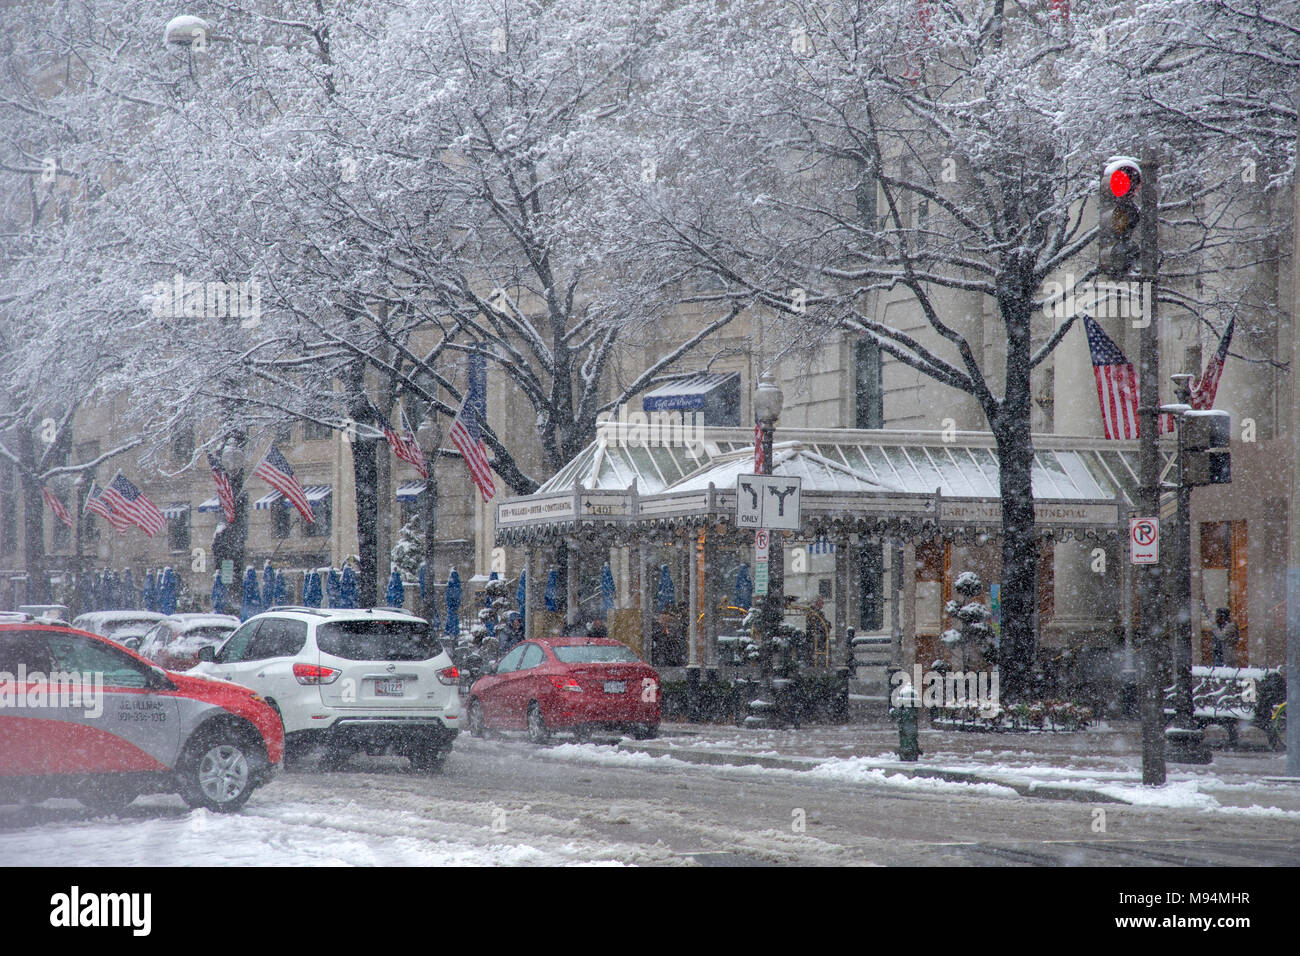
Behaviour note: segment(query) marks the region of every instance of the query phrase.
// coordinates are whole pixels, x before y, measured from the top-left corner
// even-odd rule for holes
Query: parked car
[[[280,722],[272,709],[248,688],[168,672],[100,635],[7,614],[0,621],[0,682],[7,683],[5,704],[0,709],[0,801],[33,800],[70,795],[94,810],[120,810],[143,792],[176,792],[190,805],[224,813],[240,809],[258,786],[268,781],[283,760],[283,738]]]
[[[525,730],[534,743],[545,743],[552,731],[566,729],[581,737],[595,730],[617,730],[641,739],[656,736],[660,722],[660,675],[626,646],[609,639],[581,637],[563,637],[528,640],[508,652],[488,673],[473,684],[466,707],[471,735],[482,736],[489,730]]]
[[[142,638],[155,623],[164,619],[165,615],[155,612],[135,610],[111,610],[92,612],[80,615],[73,620],[72,627],[102,636],[132,650],[138,649]]]
[[[414,769],[439,771],[460,729],[461,703],[458,691],[459,672],[422,618],[389,609],[318,609],[277,608],[255,616],[239,627],[218,652],[205,647],[199,652],[200,663],[189,671],[253,687],[281,715],[290,759],[294,761],[321,743],[327,747],[326,766],[339,766],[358,750],[378,755],[390,749],[409,758]]]
[[[186,671],[197,664],[200,648],[207,646],[218,648],[239,627],[239,617],[217,614],[186,613],[171,615],[154,625],[142,638],[138,651],[143,656],[167,670]]]

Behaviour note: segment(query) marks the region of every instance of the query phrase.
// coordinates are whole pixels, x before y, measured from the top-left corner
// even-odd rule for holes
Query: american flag
[[[428,479],[428,468],[424,457],[415,439],[414,433],[405,414],[403,406],[398,405],[399,420],[402,430],[401,435],[390,426],[381,413],[375,410],[382,431],[397,457],[413,465],[421,477]]]
[[[759,475],[763,474],[764,466],[763,432],[761,424],[756,421],[754,431],[754,474]]]
[[[1138,405],[1138,389],[1134,367],[1115,344],[1090,316],[1084,315],[1084,324],[1097,386],[1105,439],[1135,439],[1139,437]],[[1159,431],[1164,434],[1173,430],[1172,415],[1161,414],[1159,421]]]
[[[1235,324],[1235,315],[1230,321],[1221,339],[1218,349],[1201,376],[1191,387],[1191,404],[1194,409],[1205,410],[1213,408],[1218,386],[1224,367]]]
[[[272,444],[265,457],[253,472],[254,476],[263,480],[279,491],[296,507],[306,522],[314,523],[314,515],[303,487],[295,477],[292,467],[276,447]]]
[[[151,537],[166,527],[166,519],[156,505],[119,471],[102,491],[102,496],[113,508],[142,529]]]
[[[490,501],[496,491],[485,449],[480,436],[480,423],[478,419],[478,399],[475,375],[471,374],[469,387],[450,429],[450,437],[466,462],[471,479],[478,488],[484,502]]]
[[[101,516],[121,534],[125,534],[126,529],[130,526],[131,522],[125,515],[117,512],[111,503],[104,498],[102,490],[92,481],[90,491],[83,512],[89,510]]]
[[[235,502],[233,489],[228,476],[219,462],[211,453],[207,452],[207,459],[211,469],[217,489],[218,497],[228,524],[233,524],[235,520]]]
[[[47,487],[42,485],[42,496],[45,502],[55,516],[66,526],[72,531],[74,528],[74,523],[66,508],[56,495]]]

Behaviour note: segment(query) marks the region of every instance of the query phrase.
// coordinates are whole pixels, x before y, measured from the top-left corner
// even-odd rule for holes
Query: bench
[[[1286,699],[1285,677],[1279,668],[1237,667],[1192,667],[1192,688],[1193,716],[1198,728],[1216,724],[1224,727],[1227,732],[1230,746],[1237,746],[1239,725],[1243,722],[1251,723],[1264,731],[1275,750],[1282,745],[1271,719],[1273,707]],[[1176,713],[1176,686],[1165,689],[1164,713],[1171,719]]]

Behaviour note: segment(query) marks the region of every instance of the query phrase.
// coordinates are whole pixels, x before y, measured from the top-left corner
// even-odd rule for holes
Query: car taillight
[[[436,677],[443,685],[454,685],[458,684],[460,677],[460,672],[456,666],[452,666],[437,671]]]
[[[552,676],[550,680],[555,689],[563,691],[582,692],[583,688],[578,683],[575,678],[571,677]]]
[[[292,668],[294,676],[298,683],[304,685],[315,685],[330,684],[340,676],[341,670],[320,666],[301,663],[295,663]]]

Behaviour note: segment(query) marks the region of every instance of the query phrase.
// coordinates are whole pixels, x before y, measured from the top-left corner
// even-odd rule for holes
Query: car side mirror
[[[215,648],[209,645],[205,645],[198,650],[198,662],[211,662],[215,660]]]

